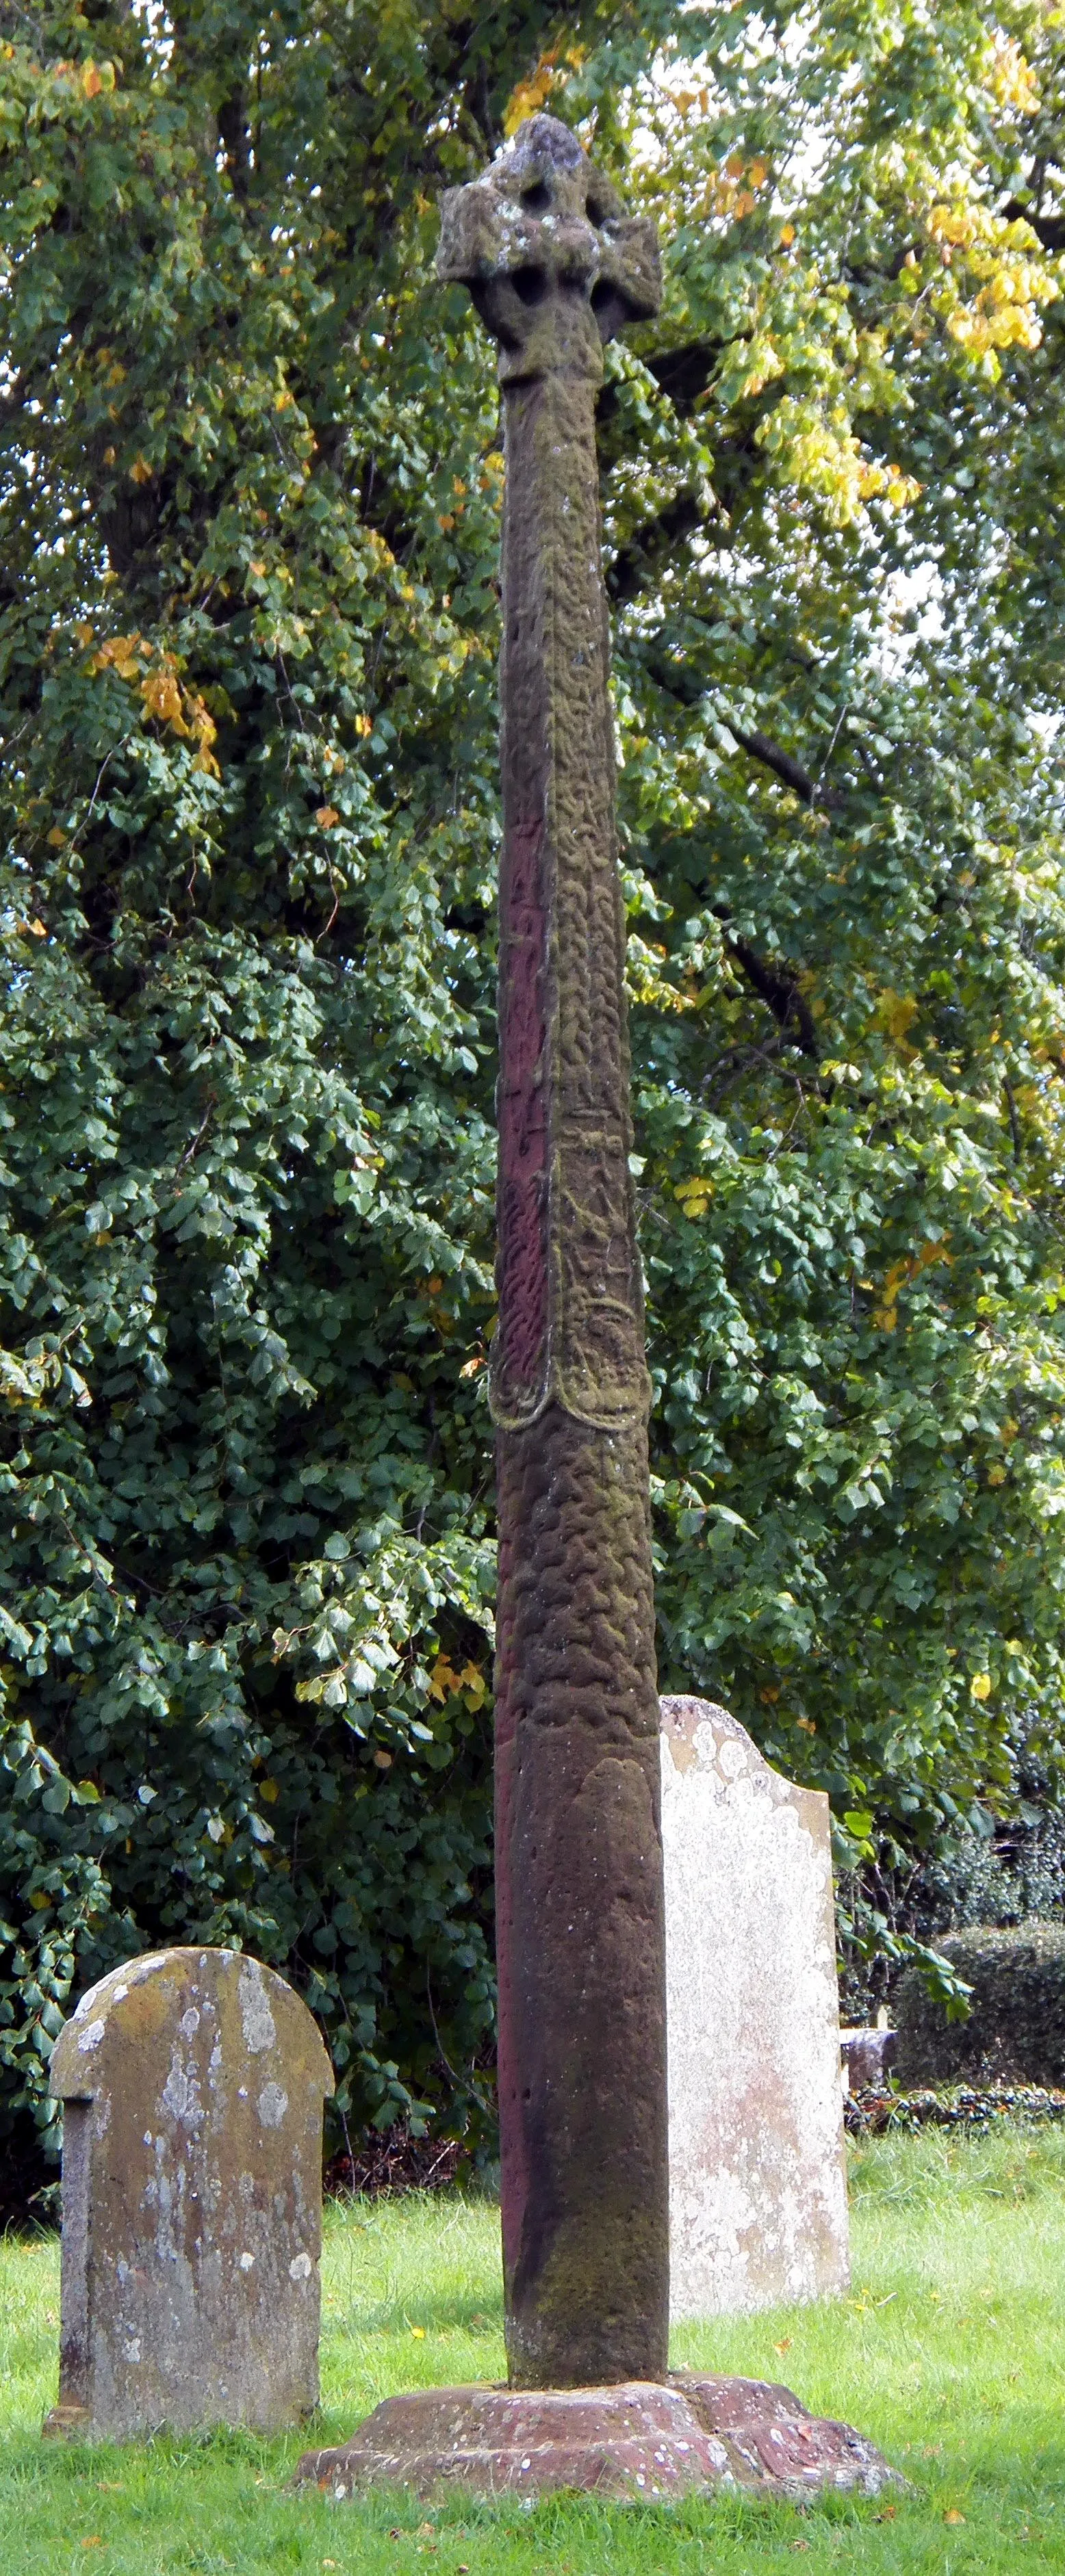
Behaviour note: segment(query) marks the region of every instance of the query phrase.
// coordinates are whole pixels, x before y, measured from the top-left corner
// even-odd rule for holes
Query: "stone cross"
[[[556,2387],[662,2379],[668,2352],[668,2239],[664,1915],[642,1287],[634,1226],[629,1058],[623,981],[624,919],[617,864],[608,617],[602,577],[594,412],[607,338],[658,309],[661,282],[654,225],[624,216],[616,194],[562,123],[541,114],[525,123],[483,178],[444,197],[438,275],[465,285],[498,347],[505,416],[501,750],[504,831],[500,892],[498,1294],[490,1394],[497,1435],[499,1566],[496,1681],[496,1892],[504,2275],[511,2385]]]
[[[50,2090],[64,2102],[60,2392],[44,2432],[78,2438],[141,2439],[163,2425],[182,2430],[214,2422],[276,2432],[304,2419],[317,2405],[323,2098],[334,2090],[329,2061],[311,2013],[281,1978],[255,1961],[227,1951],[177,1948],[128,1961],[88,1991],[58,2037],[50,2063]]]

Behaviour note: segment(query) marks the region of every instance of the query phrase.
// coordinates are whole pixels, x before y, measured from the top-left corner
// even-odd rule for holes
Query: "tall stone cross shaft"
[[[623,982],[624,920],[617,865],[608,616],[601,567],[594,410],[605,340],[660,304],[658,244],[650,221],[629,218],[568,128],[544,115],[530,118],[483,178],[445,196],[437,273],[465,285],[498,345],[505,414],[501,748],[504,826],[500,897],[498,1289],[490,1400],[497,1429],[499,1576],[496,1682],[496,1876],[504,2279],[511,2384],[544,2387],[662,2379],[667,2368],[668,2234],[664,1924],[642,1288],[634,1225],[629,1058]]]

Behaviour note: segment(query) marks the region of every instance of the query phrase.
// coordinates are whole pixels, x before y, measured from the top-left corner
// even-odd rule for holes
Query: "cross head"
[[[626,325],[653,315],[661,303],[661,274],[656,230],[650,218],[626,216],[614,187],[598,170],[569,128],[548,114],[528,118],[482,178],[445,193],[437,268],[441,280],[466,285],[481,319],[499,345],[499,378],[504,385],[562,370],[601,381],[603,344]]]

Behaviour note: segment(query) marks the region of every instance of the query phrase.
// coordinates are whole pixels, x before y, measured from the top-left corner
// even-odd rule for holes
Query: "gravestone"
[[[722,1707],[691,1697],[666,1697],[661,1701],[662,1802],[666,1889],[670,2175],[671,2313],[674,2319],[737,2312],[839,2294],[848,2284],[848,2236],[829,1810],[827,1797],[786,1780],[767,1764],[742,1726]]]
[[[60,2394],[43,2431],[82,2439],[143,2437],[164,2424],[178,2431],[216,2422],[274,2432],[304,2419],[317,2405],[323,2100],[334,2088],[328,2059],[313,2017],[283,1979],[252,1959],[229,1951],[176,1948],[128,1961],[87,1992],[59,2036],[50,2062],[50,2089],[64,2104]]]

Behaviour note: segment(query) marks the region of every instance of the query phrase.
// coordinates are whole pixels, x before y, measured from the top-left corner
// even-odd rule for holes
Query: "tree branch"
[[[241,85],[222,101],[217,112],[218,135],[224,154],[226,168],[235,197],[242,202],[247,198],[250,172],[250,136],[247,121],[245,92]]]
[[[667,545],[691,534],[699,527],[708,524],[710,514],[691,491],[682,491],[651,520],[636,530],[626,546],[620,549],[606,575],[606,586],[612,597],[620,602],[630,599],[643,587],[653,572],[654,559]]]
[[[680,413],[687,411],[708,387],[724,344],[713,341],[697,341],[675,349],[651,356],[645,362],[663,392]]]
[[[1022,220],[1030,226],[1044,251],[1053,256],[1065,249],[1065,215],[1042,215],[1037,209],[1017,198],[1012,198],[1001,211],[1004,217],[1012,222]]]
[[[731,717],[725,717],[727,728],[741,748],[751,757],[764,765],[807,806],[812,806],[817,792],[816,784],[799,762],[760,732],[747,732],[739,728]]]
[[[780,1029],[803,1054],[819,1062],[821,1050],[812,1014],[799,986],[798,970],[784,963],[776,964],[760,957],[747,941],[724,927],[723,941],[727,954],[740,968],[751,987],[772,1013]]]

